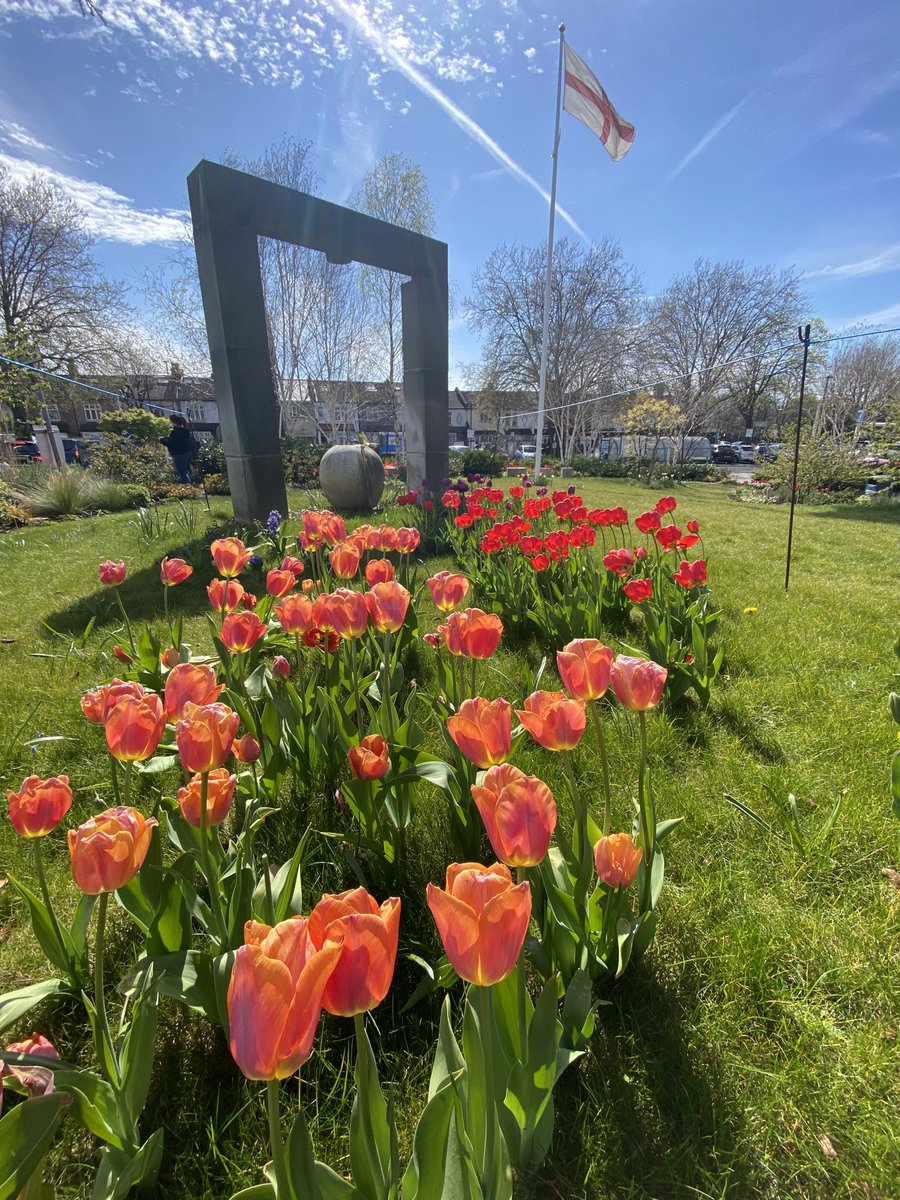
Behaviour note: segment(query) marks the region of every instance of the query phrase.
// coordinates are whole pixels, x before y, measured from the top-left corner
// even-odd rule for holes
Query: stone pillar
[[[402,312],[407,482],[410,489],[417,489],[424,484],[434,494],[440,494],[449,469],[448,458],[449,432],[448,371],[449,366],[447,264],[446,244],[434,242],[429,270],[402,285]]]
[[[277,405],[269,353],[256,230],[212,213],[203,194],[203,182],[197,170],[188,179],[196,251],[218,409],[235,517],[244,521],[264,520],[272,509],[287,514],[287,499],[278,434]]]

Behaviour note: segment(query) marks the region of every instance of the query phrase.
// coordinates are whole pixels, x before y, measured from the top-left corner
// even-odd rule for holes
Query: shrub
[[[15,500],[34,516],[51,517],[74,515],[89,507],[94,483],[82,472],[75,470],[52,472],[40,468],[21,473],[15,492]]]
[[[202,485],[208,495],[230,495],[230,485],[227,475],[223,473],[206,475],[202,478]]]
[[[171,481],[173,470],[167,450],[157,442],[150,441],[144,442],[117,433],[107,433],[102,443],[92,448],[90,474],[124,483],[134,483],[147,486]]]
[[[116,512],[147,505],[150,500],[149,490],[143,485],[98,479],[93,484],[92,507],[108,512]]]
[[[304,488],[317,487],[319,463],[328,446],[292,438],[284,438],[281,443],[286,483],[289,487]]]
[[[464,475],[481,475],[487,477],[502,475],[506,466],[505,456],[497,452],[485,449],[469,449],[461,454],[462,465],[461,470]]]
[[[156,501],[173,500],[191,500],[197,498],[198,490],[194,486],[186,484],[166,482],[161,484],[155,484],[149,490],[151,499]]]
[[[227,479],[227,467],[223,444],[213,438],[209,438],[200,442],[191,467],[191,475],[198,481],[208,476],[224,475]]]
[[[636,474],[636,468],[631,466],[632,460],[623,458],[606,459],[574,455],[571,461],[571,465],[578,476],[613,478],[625,478]]]
[[[157,442],[171,431],[171,424],[167,418],[156,416],[142,408],[127,408],[103,413],[98,423],[99,427],[102,431],[119,435],[127,435],[145,442]]]
[[[732,477],[729,471],[725,468],[716,464],[689,460],[680,465],[676,463],[666,464],[660,464],[656,476],[658,480],[671,480],[687,482],[721,482],[730,481]]]
[[[809,429],[801,434],[797,479],[797,500],[804,503],[814,500],[817,495],[824,492],[829,494],[825,502],[833,501],[835,494],[852,499],[863,491],[871,469],[858,460],[851,447],[836,441],[831,435],[816,435]],[[780,454],[767,474],[781,492],[789,497],[792,483],[793,454]],[[793,437],[787,437],[786,444],[793,445]]]

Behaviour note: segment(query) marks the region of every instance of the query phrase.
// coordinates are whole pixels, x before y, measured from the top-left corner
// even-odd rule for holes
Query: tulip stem
[[[219,943],[220,952],[225,952],[228,948],[228,935],[222,910],[217,879],[214,875],[209,850],[208,805],[208,772],[201,772],[200,822],[200,846],[201,860],[209,891],[211,907]]]
[[[471,663],[471,695],[474,699],[477,695],[477,660],[473,656]]]
[[[527,1058],[527,994],[525,972],[525,956],[523,951],[520,955],[516,965],[517,981],[517,1008],[520,1046],[519,1051],[520,1061],[525,1062]],[[516,870],[517,883],[527,882],[526,868],[519,866]]]
[[[574,847],[576,862],[580,863],[585,853],[589,841],[587,827],[587,813],[586,806],[581,796],[570,753],[566,751],[563,755],[572,798],[574,814]]]
[[[589,705],[596,733],[600,757],[604,788],[604,798],[605,802],[603,828],[603,836],[608,836],[611,822],[611,797],[608,762],[602,725],[597,710],[597,705],[596,701]]]
[[[104,964],[106,920],[109,896],[109,892],[101,892],[97,907],[98,913],[94,952],[94,1001],[99,1035],[106,1047],[105,1054],[102,1046],[97,1046],[98,1057],[101,1068],[107,1058],[110,1068],[115,1072],[116,1078],[109,1080],[118,1092],[121,1082],[118,1076],[118,1060],[110,1031],[104,993]]]
[[[163,589],[164,593],[164,614],[167,626],[169,623],[169,586],[164,585]]]
[[[357,646],[355,638],[350,638],[350,645],[351,667],[352,671],[357,728],[360,735],[362,734],[362,719],[360,699],[359,678],[359,668]]]
[[[390,688],[390,651],[389,634],[386,629],[383,634],[383,678],[382,701],[385,706],[385,717],[387,732],[387,740],[390,748],[392,746],[394,737],[392,702]]]
[[[640,758],[638,792],[642,847],[644,852],[645,885],[640,911],[645,911],[644,902],[645,898],[649,908],[650,882],[654,847],[651,838],[647,813],[647,800],[645,792],[645,778],[648,756],[646,726],[646,715],[644,711],[638,711],[638,716],[640,739]]]
[[[125,806],[129,806],[131,798],[131,789],[133,762],[129,759],[125,765],[124,801]]]
[[[115,586],[113,589],[117,602],[125,623],[129,641],[132,652],[136,657],[137,653],[131,626],[128,616],[121,598],[118,586]]]
[[[110,755],[111,771],[112,787],[117,806],[121,806],[122,801],[120,791],[118,777],[118,764],[116,759]]]
[[[275,1176],[277,1200],[287,1200],[290,1194],[284,1146],[281,1128],[279,1089],[278,1079],[268,1079],[266,1083],[267,1093],[267,1108],[271,1151],[273,1158],[273,1171]]]
[[[482,1184],[485,1197],[493,1198],[494,1194],[495,1127],[497,1123],[495,1096],[493,1057],[493,1022],[491,989],[487,987],[477,987],[477,1001],[479,1013],[486,1085],[487,1099],[485,1118],[485,1139]]]
[[[65,949],[62,934],[49,892],[43,866],[42,847],[43,837],[32,838],[34,867],[43,899],[48,913],[57,943],[61,953],[65,953]]]

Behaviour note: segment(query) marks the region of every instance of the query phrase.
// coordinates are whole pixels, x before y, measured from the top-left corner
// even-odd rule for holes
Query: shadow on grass
[[[602,1007],[589,1054],[564,1077],[556,1096],[556,1141],[541,1173],[522,1187],[522,1200],[564,1197],[568,1200],[599,1200],[608,1197],[663,1200],[702,1196],[750,1197],[760,1195],[758,1171],[745,1130],[745,1117],[738,1100],[723,1089],[723,1070],[715,1047],[695,1044],[690,1035],[694,1009],[698,1003],[697,987],[683,978],[678,991],[661,983],[646,964],[639,964],[613,992],[610,1005]]]
[[[710,710],[712,720],[737,736],[749,752],[766,763],[773,764],[783,763],[786,759],[785,751],[773,733],[766,727],[764,719],[759,713],[737,702],[730,695],[723,695]]]
[[[891,525],[900,525],[900,501],[887,505],[867,505],[855,504],[814,507],[803,509],[804,514],[820,518],[857,521],[863,523],[873,523]]]

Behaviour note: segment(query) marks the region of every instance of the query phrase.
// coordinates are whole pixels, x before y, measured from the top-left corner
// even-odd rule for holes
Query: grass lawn
[[[787,510],[728,501],[722,486],[693,484],[677,488],[678,518],[700,520],[727,659],[706,711],[689,702],[649,723],[658,815],[688,818],[670,837],[659,932],[650,953],[604,996],[592,1047],[559,1085],[555,1144],[538,1178],[518,1186],[519,1197],[608,1200],[848,1198],[894,1200],[900,1193],[900,990],[897,983],[899,892],[884,868],[898,868],[898,824],[889,811],[888,762],[897,740],[886,702],[896,671],[899,524],[894,510],[822,507],[797,511],[790,593],[783,592]],[[205,585],[214,572],[205,549],[207,529],[228,521],[227,499],[186,519],[170,506],[167,528],[143,529],[134,514],[55,523],[0,536],[0,784],[15,789],[26,774],[68,773],[77,800],[65,824],[70,828],[93,812],[95,795],[111,805],[103,736],[79,714],[79,694],[116,673],[112,647],[122,637],[112,596],[96,583],[99,560],[125,558],[130,569],[122,594],[133,622],[160,614],[159,558],[191,546],[199,569],[169,598],[185,618],[185,640],[207,650]],[[259,1181],[267,1154],[264,1089],[240,1076],[220,1035],[199,1018],[166,1003],[145,1127],[167,1127],[160,1200],[218,1200]],[[374,1015],[382,1079],[392,1088],[406,1145],[425,1096],[440,996],[400,1013],[420,974],[405,958],[389,998]],[[325,1017],[313,1056],[302,1070],[304,1100],[319,1156],[346,1173],[353,1024]],[[442,882],[449,851],[443,802],[426,786],[416,815],[400,947],[436,957],[439,943],[424,904],[425,881]],[[50,975],[12,888],[0,886],[0,992]],[[311,781],[297,780],[265,831],[273,860],[286,857],[306,823],[339,834],[346,820]],[[636,730],[613,709],[606,718],[618,828],[628,828],[636,779]],[[96,1146],[65,1126],[49,1170],[61,1199],[88,1196]],[[32,1012],[16,1036],[40,1029],[68,1057],[89,1061],[89,1036],[75,1005],[59,1001]],[[502,644],[483,677],[485,693],[519,700],[547,647]],[[308,908],[322,891],[354,886],[336,839],[317,839],[304,875]],[[634,516],[660,494],[628,481],[576,480],[589,506],[625,505]],[[64,836],[47,838],[50,887],[63,912],[75,905]],[[0,828],[0,873],[32,880],[29,850],[4,819]],[[559,757],[530,745],[515,761],[563,795]],[[110,978],[132,960],[132,926],[113,912]],[[576,773],[599,797],[600,772],[587,738],[575,754]],[[793,845],[783,825],[792,793],[806,831],[805,850]],[[724,801],[726,793],[757,810],[773,828],[757,827]],[[816,837],[839,797],[842,805],[830,839]],[[411,665],[425,687],[433,676],[424,650]],[[147,810],[153,782],[144,780],[135,803]],[[452,564],[431,558],[427,573]]]

